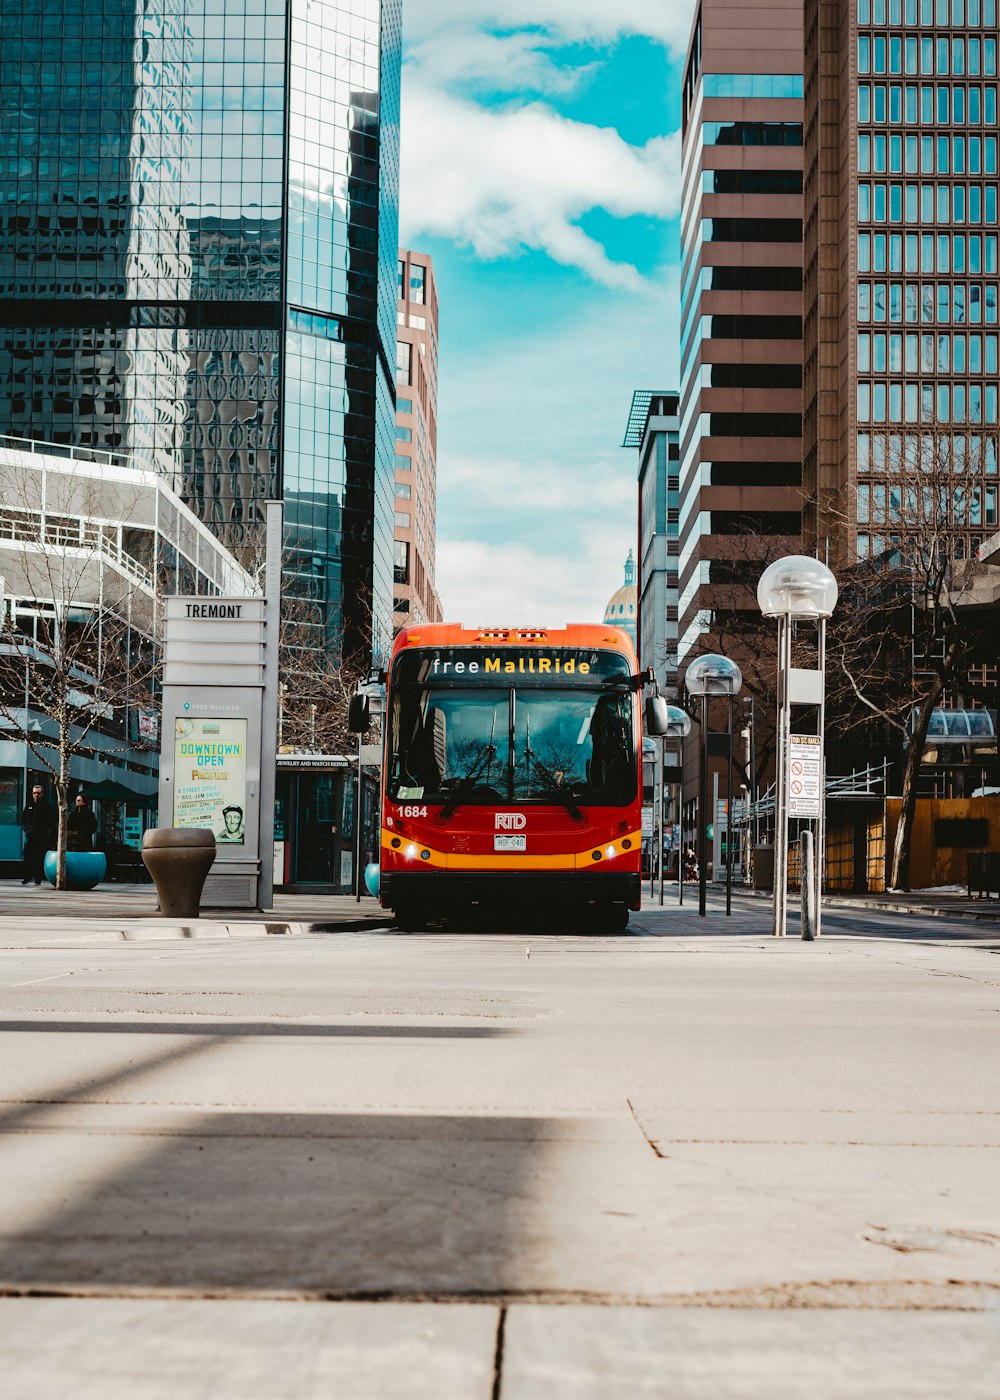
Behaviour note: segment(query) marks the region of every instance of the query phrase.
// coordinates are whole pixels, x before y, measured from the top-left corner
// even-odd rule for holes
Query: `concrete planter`
[[[207,828],[159,828],[147,830],[142,837],[142,859],[155,883],[161,913],[168,917],[197,917],[200,910],[200,901],[206,878],[216,856],[215,834]]]
[[[66,876],[68,890],[82,891],[92,889],[105,878],[107,870],[107,860],[104,852],[94,851],[66,851]],[[58,859],[56,850],[50,850],[45,855],[43,865],[44,873],[51,886],[56,887]]]

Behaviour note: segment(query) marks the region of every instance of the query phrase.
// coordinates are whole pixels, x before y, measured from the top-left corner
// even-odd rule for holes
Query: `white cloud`
[[[445,600],[446,619],[470,626],[535,626],[560,627],[569,622],[601,622],[606,601],[622,581],[624,556],[619,544],[609,536],[582,536],[569,569],[566,556],[556,552],[548,557],[515,541],[498,545],[470,538],[444,541],[438,548],[437,582]],[[608,579],[603,598],[585,581],[594,576]]]
[[[676,53],[684,53],[692,22],[693,0],[618,0],[612,5],[606,0],[462,0],[459,6],[452,0],[407,0],[405,16],[406,37],[420,37],[452,27],[459,10],[463,26],[507,30],[520,28],[542,30],[557,36],[565,42],[592,42],[609,43],[627,35],[645,35],[663,43]]]
[[[406,85],[403,130],[401,215],[403,243],[413,244],[423,235],[438,235],[469,244],[480,258],[508,257],[528,248],[542,250],[558,263],[578,268],[599,283],[636,291],[644,284],[634,266],[612,260],[600,243],[586,234],[576,221],[591,210],[603,209],[618,217],[641,215],[671,218],[679,208],[680,137],[655,137],[640,148],[628,144],[613,130],[569,120],[538,101],[491,110],[429,86],[414,76]]]
[[[495,531],[504,519],[513,527],[503,533],[554,535],[552,526],[569,501],[573,503],[574,519],[606,520],[608,511],[615,511],[621,503],[623,482],[628,482],[628,465],[623,454],[609,452],[607,442],[582,469],[574,453],[562,461],[552,458],[523,460],[502,451],[507,442],[506,436],[497,445],[497,456],[462,456],[448,464],[448,493],[474,504],[475,513],[485,516]]]
[[[498,34],[457,23],[446,29],[431,33],[408,47],[406,61],[408,82],[416,76],[439,87],[457,86],[499,93],[509,92],[563,94],[574,91],[591,76],[597,65],[590,63],[569,66],[560,63],[548,52],[559,40],[534,29]]]

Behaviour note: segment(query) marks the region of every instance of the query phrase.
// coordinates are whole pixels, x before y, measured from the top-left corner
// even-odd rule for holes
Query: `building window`
[[[412,414],[413,410],[412,400],[398,396],[397,401],[397,413]]]
[[[425,303],[425,284],[426,270],[424,266],[416,263],[411,263],[410,268],[409,300],[413,303],[420,304]]]
[[[413,432],[411,428],[401,426],[397,423],[395,431],[396,439],[402,442],[412,442],[413,438]]]
[[[394,544],[394,583],[405,584],[409,582],[409,555],[410,547],[408,542],[396,540]]]
[[[412,346],[408,343],[397,340],[396,353],[396,383],[408,385],[411,383],[412,363]]]

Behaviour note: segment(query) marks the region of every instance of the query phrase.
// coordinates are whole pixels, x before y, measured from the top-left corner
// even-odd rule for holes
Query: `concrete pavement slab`
[[[791,1310],[692,1310],[513,1306],[505,1318],[501,1400],[611,1400],[623,1396],[653,1400],[891,1400],[994,1400],[1000,1390],[1000,1352],[997,1315]]]
[[[458,1306],[295,1303],[273,1301],[176,1303],[155,1300],[1,1299],[0,1304],[0,1400],[51,1400],[59,1396],[82,1400],[328,1400],[492,1400],[497,1310],[482,1306]]]
[[[1000,1114],[999,981],[995,956],[970,942],[839,936],[816,945],[737,933],[608,939],[463,935],[456,931],[415,938],[378,934],[0,951],[0,1279],[8,1290],[152,1300],[353,1300],[504,1303],[547,1302],[552,1318],[583,1301],[655,1310],[891,1313],[998,1312],[1000,1240],[994,1127]],[[741,1350],[768,1400],[772,1373],[783,1377],[806,1345],[774,1333]],[[611,1381],[599,1350],[585,1367],[618,1400],[640,1359],[615,1361],[625,1382]],[[687,1353],[713,1400],[729,1392],[704,1371],[706,1348],[696,1337]],[[659,1364],[656,1340],[638,1341]]]

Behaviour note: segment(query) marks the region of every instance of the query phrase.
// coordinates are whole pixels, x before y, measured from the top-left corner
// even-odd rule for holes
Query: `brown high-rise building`
[[[438,301],[431,256],[401,249],[399,253],[399,290],[397,326],[397,389],[394,591],[394,631],[411,623],[442,621],[442,612],[435,582],[438,343]]]
[[[982,480],[982,497],[970,508],[968,549],[997,526],[996,445],[998,406],[998,263],[997,0],[805,0],[805,244],[804,543],[834,564],[891,550],[894,517],[900,509],[900,473],[947,453],[956,474],[968,464]]]
[[[801,512],[802,238],[802,0],[764,0],[753,4],[722,0],[701,0],[695,16],[683,91],[683,154],[680,424],[679,619],[678,659],[681,669],[710,638],[717,610],[756,609],[754,590],[764,559],[798,550]]]

